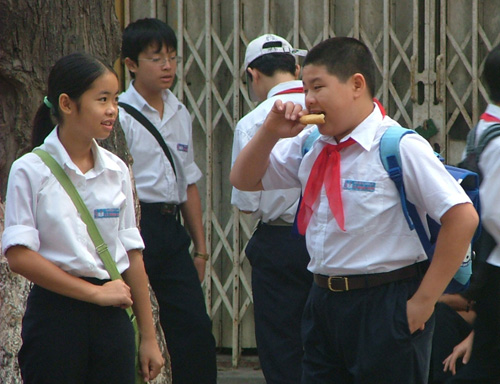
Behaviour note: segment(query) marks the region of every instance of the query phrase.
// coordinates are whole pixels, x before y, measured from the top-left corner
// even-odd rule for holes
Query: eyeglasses
[[[164,66],[168,63],[170,64],[175,62],[176,63],[180,63],[183,57],[179,56],[172,56],[174,57],[154,58],[150,58],[152,59],[146,58],[140,58],[137,60],[142,61],[146,61],[150,62],[154,65],[160,66]]]

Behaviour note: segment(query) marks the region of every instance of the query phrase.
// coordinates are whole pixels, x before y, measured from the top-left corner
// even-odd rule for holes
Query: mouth
[[[102,125],[111,130],[113,127],[115,120],[106,120],[102,122],[101,121],[101,125]]]
[[[326,111],[324,111],[317,109],[313,109],[315,110],[310,110],[309,113],[312,114],[323,114],[324,116],[325,121],[327,116],[325,112]]]

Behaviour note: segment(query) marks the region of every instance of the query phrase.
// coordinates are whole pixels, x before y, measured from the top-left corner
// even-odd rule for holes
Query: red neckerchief
[[[344,222],[344,215],[340,187],[340,150],[355,143],[354,139],[350,138],[348,140],[337,145],[328,145],[324,147],[312,167],[297,215],[298,232],[304,235],[310,220],[313,213],[313,209],[323,183],[325,183],[330,209],[341,230],[345,231]],[[386,113],[384,108],[378,99],[373,98],[374,103],[377,105],[383,117],[385,117]],[[327,172],[331,177],[324,177]]]
[[[328,144],[324,147],[315,161],[310,173],[298,213],[297,220],[299,233],[304,235],[313,213],[316,201],[324,183],[328,199],[329,206],[334,217],[342,231],[345,231],[344,222],[344,212],[341,194],[340,169],[340,161],[341,159],[340,150],[356,143],[351,137],[349,139],[336,145]]]
[[[500,123],[500,118],[497,117],[485,112],[480,117],[480,119],[486,122],[496,122]]]
[[[296,88],[291,88],[287,90],[282,91],[275,94],[274,96],[279,95],[285,94],[298,93],[302,93],[304,92],[303,87],[294,87]]]

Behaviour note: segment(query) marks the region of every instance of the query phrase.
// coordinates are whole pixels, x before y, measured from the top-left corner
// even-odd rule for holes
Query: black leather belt
[[[346,291],[373,287],[398,281],[416,277],[420,277],[424,275],[428,265],[428,261],[425,261],[395,270],[388,272],[372,274],[341,276],[327,276],[316,274],[314,276],[314,281],[319,287],[328,289],[333,292],[346,292]]]
[[[178,214],[179,210],[179,205],[166,203],[161,203],[160,206],[160,213],[165,216],[166,215],[170,215],[175,216]]]
[[[278,218],[274,220],[270,220],[265,223],[264,224],[272,226],[284,226],[289,227],[293,226],[293,223],[290,223],[280,218]]]
[[[166,216],[168,215],[175,216],[180,212],[180,206],[176,204],[170,203],[152,203],[140,202],[141,208],[144,211],[152,213],[155,212],[160,212],[161,215]]]
[[[98,285],[101,286],[112,280],[108,279],[102,279],[87,277],[79,277],[82,279],[94,285]]]

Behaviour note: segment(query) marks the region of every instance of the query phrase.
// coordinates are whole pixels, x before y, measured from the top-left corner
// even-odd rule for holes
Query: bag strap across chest
[[[160,146],[163,150],[172,167],[174,174],[177,179],[177,174],[172,155],[168,147],[160,133],[156,128],[141,112],[131,105],[126,103],[120,102],[117,104],[124,109],[128,113],[133,117],[147,129],[155,138]]]

